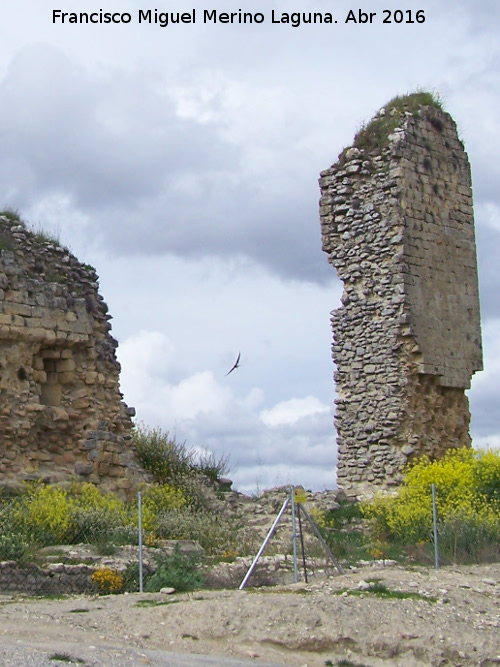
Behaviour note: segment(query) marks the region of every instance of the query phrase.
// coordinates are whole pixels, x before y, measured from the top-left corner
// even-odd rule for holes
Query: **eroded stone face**
[[[133,457],[129,442],[133,409],[126,407],[119,389],[119,365],[115,354],[116,342],[111,335],[107,307],[98,291],[98,278],[93,268],[82,264],[66,249],[40,238],[18,222],[0,216],[0,483],[7,484],[24,479],[40,479],[57,482],[70,479],[93,482],[104,490],[115,490],[126,496],[142,474]]]
[[[320,207],[323,247],[344,285],[342,307],[332,312],[333,354],[337,392],[335,421],[339,446],[338,485],[352,495],[365,496],[401,483],[401,471],[410,458],[426,454],[435,459],[451,448],[470,445],[468,400],[465,393],[474,372],[483,369],[477,272],[470,167],[451,116],[434,107],[421,107],[416,113],[405,113],[380,149],[353,147],[344,152],[338,162],[320,175],[321,198]]]

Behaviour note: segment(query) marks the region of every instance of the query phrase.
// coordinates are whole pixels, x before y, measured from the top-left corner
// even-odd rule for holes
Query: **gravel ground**
[[[110,667],[132,665],[248,665],[249,661],[259,665],[286,665],[290,667],[322,667],[348,659],[351,664],[370,667],[464,666],[493,667],[500,664],[500,564],[444,568],[438,572],[423,568],[405,569],[398,566],[364,568],[326,579],[265,589],[206,591],[169,596],[158,594],[138,594],[96,597],[77,596],[61,600],[0,598],[0,666],[39,667],[70,664],[53,659],[57,653],[73,657],[73,664]],[[378,597],[369,589],[374,586],[387,590],[384,597]]]
[[[66,643],[60,650],[50,650],[36,649],[22,644],[4,644],[0,649],[0,664],[4,667],[52,667],[72,665],[82,667],[124,667],[130,665],[138,666],[143,665],[153,665],[157,667],[248,667],[256,661],[227,658],[221,656],[203,656],[188,654],[180,654],[156,650],[141,650],[96,646],[70,645]],[[263,662],[259,662],[259,667],[283,667],[283,664]],[[64,657],[61,661],[57,656]]]

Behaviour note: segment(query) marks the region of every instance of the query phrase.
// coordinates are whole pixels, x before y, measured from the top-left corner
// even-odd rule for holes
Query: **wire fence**
[[[170,564],[171,568],[183,569],[182,577],[195,577],[195,570],[189,571],[189,557],[203,552],[194,540],[162,540],[160,545],[148,542],[148,532],[143,529],[147,520],[140,492],[135,503],[128,506],[128,521],[121,521],[118,510],[108,498],[106,505],[71,506],[70,519],[58,490],[54,489],[18,498],[3,499],[0,505],[0,594],[19,593],[32,596],[52,596],[81,593],[141,592],[165,561],[166,556],[171,556],[180,548],[185,561]],[[436,497],[440,491],[432,486],[432,519],[429,523],[428,538],[410,545],[410,558],[413,562],[431,565],[433,559],[435,568],[462,562],[472,563],[499,560],[500,544],[497,533],[487,530],[487,526],[463,517],[440,517]],[[339,524],[326,535],[333,554],[343,566],[356,565],[356,558],[362,558],[357,540],[359,535],[366,554],[366,541],[358,518],[354,530],[341,528]],[[213,583],[219,578],[224,585],[237,586],[251,562],[240,558],[234,567],[221,568],[211,576]],[[285,559],[280,565],[280,573],[276,568],[276,562],[263,563],[255,579],[271,584],[281,577],[288,577],[290,562]],[[355,537],[354,547],[349,554],[344,541]],[[237,570],[240,566],[236,581],[230,579]]]
[[[59,494],[53,490],[41,502],[39,493],[26,497],[4,501],[0,511],[0,558],[0,593],[7,594],[19,593],[30,596],[53,596],[84,593],[88,594],[150,591],[153,578],[156,590],[173,585],[179,591],[183,586],[201,583],[198,565],[204,552],[197,541],[189,539],[164,540],[151,544],[148,539],[151,534],[144,530],[144,523],[148,524],[148,506],[144,507],[142,493],[137,493],[137,502],[127,509],[134,517],[134,525],[121,525],[119,521],[112,525],[112,513],[93,507],[80,514],[76,513],[78,521],[74,521],[75,509],[71,509],[74,525],[64,519],[63,505],[58,507]],[[253,553],[214,563],[204,570],[203,583],[212,588],[237,588],[252,562]],[[291,582],[293,561],[289,557],[277,554],[261,559],[252,575],[252,586],[266,586]],[[328,569],[333,565],[311,554],[307,561],[309,571]],[[277,548],[282,549],[283,539],[279,539]],[[164,568],[170,568],[169,577],[165,576]],[[10,530],[5,531],[10,520]],[[18,516],[20,511],[23,515],[22,520]]]
[[[143,591],[143,578],[155,571],[156,556],[164,549],[143,547],[142,511],[141,494],[138,494],[135,525],[123,525],[108,507],[95,508],[81,513],[73,508],[70,522],[66,512],[66,506],[57,503],[63,496],[53,495],[49,498],[41,499],[39,494],[26,498],[4,499],[0,511],[0,593],[20,593],[28,595],[49,596],[77,593],[109,593],[123,591]]]
[[[487,511],[470,507],[467,511],[462,509],[440,513],[437,498],[440,489],[436,484],[431,484],[432,504],[432,536],[431,541],[434,553],[434,566],[437,571],[443,565],[468,564],[490,562],[497,562],[500,558],[500,508],[493,503],[488,506]]]

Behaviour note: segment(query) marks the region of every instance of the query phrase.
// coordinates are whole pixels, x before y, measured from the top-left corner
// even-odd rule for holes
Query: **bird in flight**
[[[239,363],[241,355],[240,351],[234,364],[231,368],[226,374],[226,376],[233,372],[235,369],[239,368]]]

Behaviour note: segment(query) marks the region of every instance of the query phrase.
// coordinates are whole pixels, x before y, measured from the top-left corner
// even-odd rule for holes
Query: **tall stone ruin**
[[[356,136],[353,146],[343,151],[335,165],[320,174],[320,211],[323,248],[344,284],[341,307],[332,313],[333,353],[337,393],[335,422],[338,436],[338,485],[351,496],[366,497],[401,483],[403,466],[413,458],[426,454],[432,459],[441,457],[448,449],[470,445],[468,399],[465,394],[474,372],[483,369],[476,255],[470,167],[452,117],[441,110],[430,95],[423,93],[393,100]]]
[[[71,480],[92,482],[104,491],[114,491],[125,497],[143,477],[129,442],[134,410],[126,406],[119,390],[119,365],[115,354],[116,342],[111,335],[107,307],[98,291],[98,277],[91,266],[81,264],[68,250],[29,230],[18,220],[0,214],[0,487],[15,486],[21,480],[39,480],[55,483]]]

